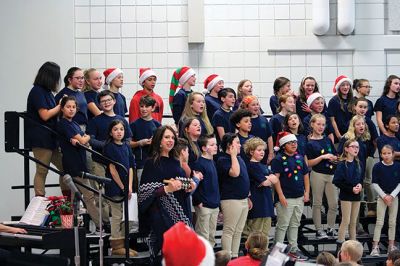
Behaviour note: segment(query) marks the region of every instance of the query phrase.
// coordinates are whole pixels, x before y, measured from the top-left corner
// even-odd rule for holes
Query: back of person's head
[[[53,62],[45,62],[39,69],[34,81],[33,85],[38,86],[40,86],[48,90],[55,92],[57,91],[60,83],[61,74],[60,73],[60,66],[57,64]]]
[[[358,264],[351,262],[339,262],[334,265],[336,266],[357,266]]]
[[[267,236],[264,235],[260,232],[254,232],[249,235],[249,236],[245,244],[245,246],[248,252],[248,255],[252,258],[257,260],[261,260],[267,255],[268,249],[267,245],[268,241]]]
[[[180,154],[182,150],[183,150],[187,149],[189,144],[187,140],[183,138],[178,138],[177,143],[175,148],[177,153]]]
[[[396,266],[400,266],[400,259],[396,259],[398,260],[395,260],[393,265]]]
[[[324,251],[319,254],[316,259],[316,263],[319,264],[326,266],[334,266],[336,262],[336,258],[331,253],[327,252]]]
[[[226,266],[229,262],[231,260],[231,256],[229,251],[225,250],[221,250],[215,253],[215,266]]]
[[[356,262],[360,261],[361,257],[362,259],[363,251],[363,247],[361,243],[355,240],[346,240],[342,245],[341,250],[342,256],[344,252],[347,255],[348,259],[347,261]]]
[[[387,261],[390,261],[391,264],[389,265],[394,265],[395,261],[398,261],[396,260],[400,259],[400,250],[393,250],[388,253]]]

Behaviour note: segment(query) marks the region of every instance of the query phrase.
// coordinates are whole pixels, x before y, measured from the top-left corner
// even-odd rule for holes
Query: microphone
[[[67,174],[63,176],[63,180],[68,187],[69,187],[71,191],[75,196],[76,199],[82,200],[82,196],[80,192],[73,181],[72,177],[68,174]]]
[[[88,173],[82,171],[81,173],[81,177],[85,179],[88,179],[93,180],[99,183],[107,184],[111,183],[112,180],[108,178],[104,177],[97,176],[92,174]]]

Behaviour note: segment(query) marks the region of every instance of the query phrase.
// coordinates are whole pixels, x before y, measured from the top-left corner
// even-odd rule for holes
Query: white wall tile
[[[244,36],[259,36],[260,33],[259,28],[259,24],[258,20],[246,20],[248,21],[244,21],[243,24]]]
[[[351,66],[353,63],[353,53],[351,52],[338,52],[337,57],[338,62],[338,66]]]
[[[233,52],[229,54],[229,65],[232,67],[242,67],[244,62],[244,57],[243,53],[235,52]]]
[[[321,67],[307,66],[306,68],[306,72],[305,72],[306,74],[314,77],[318,82],[322,80],[322,78]]]
[[[187,9],[182,6],[167,6],[167,20],[170,21],[187,21],[187,14],[184,14],[184,11],[185,13]]]
[[[187,38],[185,37],[179,37],[175,38],[168,38],[168,52],[186,52],[188,51],[188,47]]]
[[[152,51],[157,53],[162,52],[167,52],[168,50],[168,43],[166,38],[152,38]]]
[[[233,38],[223,37],[206,37],[206,40],[204,44],[204,51],[226,51],[229,41]]]
[[[214,54],[214,63],[215,67],[229,67],[229,53],[227,52],[217,52],[215,53]]]
[[[90,68],[91,66],[90,58],[90,54],[75,54],[75,64],[81,68]]]
[[[229,36],[243,36],[244,34],[244,29],[243,20],[231,20],[233,21],[229,21],[227,32],[229,33]]]
[[[108,53],[106,56],[106,67],[117,67],[121,68],[121,54],[112,54]],[[125,79],[126,79],[125,77],[130,75],[126,75],[124,76],[124,80],[126,83]]]
[[[152,21],[159,22],[165,22],[167,19],[167,10],[166,6],[153,6],[152,5],[151,10]]]
[[[291,52],[290,57],[290,65],[293,66],[305,66],[306,64],[306,59],[305,52]]]
[[[230,5],[228,6],[227,7],[230,21],[231,20],[242,20],[243,18],[243,13],[242,6],[236,5]]]
[[[261,20],[260,23],[260,36],[274,36],[275,34],[275,21],[273,20]]]
[[[90,39],[77,39],[75,40],[76,48],[76,53],[90,53]]]
[[[290,66],[290,52],[278,52],[280,53],[276,53],[276,60],[275,58],[276,65],[277,67]]]
[[[105,53],[106,51],[106,40],[104,39],[91,39],[91,53]]]
[[[305,8],[304,4],[291,4],[290,7],[290,19],[305,19]]]
[[[137,28],[137,37],[152,37],[152,23],[138,23],[136,24]]]
[[[168,61],[167,53],[155,53],[153,56],[152,60],[152,64],[153,68],[164,68],[168,67]]]
[[[240,67],[240,68],[231,67],[229,71],[229,75],[227,79],[228,80],[235,81],[239,81],[245,78],[244,69]]]
[[[384,5],[380,4],[356,4],[356,9],[355,7],[356,14],[356,18],[361,19],[367,19],[380,18],[384,18],[385,16]]]
[[[259,82],[260,80],[260,70],[257,66],[257,68],[254,68],[246,67],[244,73],[245,77],[253,82]]]
[[[122,37],[136,37],[136,23],[121,23],[121,33]]]
[[[332,66],[328,67],[329,66],[323,66],[321,70],[322,70],[322,80],[325,81],[331,81],[333,82],[339,74],[338,73],[337,68],[336,66]]]
[[[173,37],[189,36],[188,35],[188,23],[186,22],[169,22],[168,25],[168,36]]]
[[[151,1],[152,5],[165,5],[166,4],[166,0],[153,0]]]
[[[204,14],[205,20],[224,20],[229,18],[228,13],[228,9],[226,6],[220,5],[205,5],[204,8]]]
[[[290,67],[276,67],[276,77],[281,77],[281,76],[290,78],[291,74],[291,70]]]
[[[147,53],[152,51],[152,38],[139,38],[135,41],[137,41],[137,52],[140,53],[145,52]]]
[[[152,53],[139,53],[141,54],[137,54],[137,59],[136,63],[139,68],[142,67],[152,67],[151,65],[153,60],[152,57]]]
[[[263,67],[275,67],[275,54],[271,54],[267,52],[260,52],[260,66]]]
[[[136,7],[134,6],[122,6],[121,9],[121,21],[124,22],[136,22]]]
[[[120,38],[121,36],[121,28],[120,23],[106,23],[106,37],[109,38]]]
[[[106,0],[106,5],[120,5],[120,0]]]
[[[290,31],[291,35],[296,36],[301,35],[299,36],[304,36],[306,34],[305,21],[303,20],[291,20],[290,23]]]
[[[360,66],[371,65],[369,66],[378,65],[385,65],[386,63],[386,57],[384,51],[359,51],[355,50],[353,55],[353,59],[354,65]]]
[[[75,0],[74,4],[76,5],[74,6],[86,6],[90,5],[90,4],[89,0]]]
[[[94,38],[104,38],[106,35],[106,27],[105,23],[92,23],[90,26],[91,33],[91,37]]]
[[[300,83],[306,72],[306,67],[302,66],[304,67],[291,67],[291,74],[290,78],[291,84],[291,89],[295,91],[297,91],[297,89]]]
[[[120,22],[121,20],[121,10],[120,6],[109,6],[107,7],[106,8],[106,22]]]
[[[214,63],[214,54],[212,53],[203,53],[199,54],[199,67],[204,67],[208,68],[209,67],[213,67]]]
[[[258,5],[244,5],[243,8],[243,19],[248,19],[252,20],[260,18],[259,17],[258,10],[259,12]]]
[[[391,66],[394,65],[396,65],[394,66],[400,65],[400,50],[396,51],[388,51],[386,54],[387,61],[387,65]]]
[[[306,56],[306,60],[307,66],[321,66],[321,52],[307,52]]]
[[[386,76],[393,74],[398,75],[399,72],[400,74],[400,66],[387,66],[387,72]],[[381,86],[382,88],[384,87],[382,86]]]
[[[280,20],[284,19],[285,20],[290,18],[289,13],[290,15],[289,6],[290,5],[275,5],[274,8],[274,17],[276,20]]]
[[[152,16],[152,12],[151,14],[152,9],[151,6],[137,6],[136,9],[136,18],[138,22],[151,22]]]
[[[384,20],[382,19],[356,19],[355,28],[355,33],[358,34],[384,34]]]
[[[85,6],[86,7],[81,6],[83,7],[75,7],[75,21],[78,22],[90,22],[90,8]]]
[[[121,0],[121,5],[124,6],[134,5],[136,4],[136,0]]]
[[[188,54],[188,60],[187,65],[192,66],[198,66],[199,64],[199,53],[196,51],[190,51]]]
[[[260,81],[265,82],[273,82],[277,76],[276,77],[276,73],[275,68],[271,67],[267,68],[260,68]]]
[[[167,24],[165,23],[152,23],[152,37],[166,37],[167,35]]]
[[[286,36],[290,35],[290,27],[289,20],[275,20],[275,35],[278,36]]]
[[[307,4],[303,5],[305,6],[305,18],[308,19],[312,19],[312,4]]]
[[[168,67],[177,68],[182,66],[183,64],[183,57],[182,53],[168,53]]]
[[[90,24],[88,23],[75,23],[75,37],[78,38],[86,38],[90,37]]]
[[[136,58],[136,54],[122,54],[122,60],[121,67],[124,68],[135,68],[137,67]]]
[[[386,79],[385,72],[385,66],[354,66],[354,76],[357,77],[367,77],[367,79],[372,80],[384,80]]]
[[[259,37],[245,37],[244,40],[244,51],[248,51],[259,52],[260,50],[260,41]]]
[[[106,68],[106,63],[105,58],[106,58],[105,54],[91,54],[91,67],[98,68]]]
[[[351,78],[351,77],[355,76],[353,74],[353,67],[351,66],[340,66],[342,67],[338,67],[338,75],[345,75]]]
[[[274,6],[272,5],[260,5],[259,8],[259,19],[265,19],[270,20],[274,19]]]
[[[231,37],[233,38],[229,38],[228,47],[229,51],[234,52],[244,51],[245,43],[245,38],[243,37]]]
[[[337,66],[337,53],[335,52],[322,52],[322,66]]]
[[[106,52],[109,53],[121,53],[121,39],[112,39],[108,38],[106,41]]]
[[[99,5],[104,6],[105,4],[105,0],[90,0],[90,4],[93,6]]]
[[[121,43],[122,49],[122,53],[136,53],[136,39],[134,38],[122,38]]]
[[[244,66],[247,67],[259,67],[260,63],[260,59],[259,54],[258,52],[245,52],[244,55]]]
[[[90,16],[91,22],[105,22],[105,12],[106,14],[105,7],[103,6],[93,6],[91,7]]]

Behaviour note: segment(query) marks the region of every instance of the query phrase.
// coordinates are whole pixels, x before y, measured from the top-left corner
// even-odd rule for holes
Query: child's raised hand
[[[230,145],[229,148],[229,152],[231,155],[232,156],[237,156],[238,152],[236,146],[232,145]]]
[[[267,177],[268,179],[272,184],[276,184],[279,180],[277,176],[273,174],[271,174]]]
[[[73,146],[75,146],[79,143],[80,145],[80,143],[77,139],[73,138],[71,138],[70,141]]]
[[[302,109],[304,112],[311,113],[311,108],[310,110],[309,106],[305,103],[302,104]]]
[[[201,172],[194,170],[193,171],[193,176],[199,179],[200,181],[203,180],[203,174]]]

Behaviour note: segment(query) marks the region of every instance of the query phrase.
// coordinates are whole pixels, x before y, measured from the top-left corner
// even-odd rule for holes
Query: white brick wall
[[[205,18],[205,43],[188,45],[187,40],[188,19],[187,14],[187,0],[75,0],[75,61],[79,67],[96,67],[102,70],[108,67],[121,67],[125,72],[125,84],[122,91],[129,100],[136,90],[140,89],[137,83],[138,67],[153,67],[158,74],[158,82],[156,90],[167,101],[170,78],[174,69],[183,65],[190,65],[197,73],[197,90],[201,90],[203,81],[208,74],[217,73],[225,77],[226,85],[236,88],[239,79],[248,78],[252,80],[257,94],[261,99],[264,111],[270,112],[268,103],[274,79],[279,76],[287,76],[292,82],[292,88],[297,91],[300,80],[305,75],[314,75],[317,79],[324,95],[330,97],[334,79],[341,73],[353,78],[369,78],[374,88],[370,94],[373,101],[380,95],[385,78],[390,74],[400,74],[400,47],[397,51],[396,43],[400,43],[400,36],[391,35],[388,39],[387,20],[385,12],[386,4],[384,0],[356,0],[356,26],[353,36],[337,36],[336,23],[336,1],[331,1],[330,8],[331,23],[327,36],[315,37],[312,33],[312,0],[205,0],[204,12]]]

